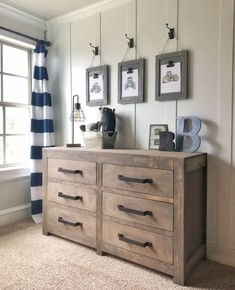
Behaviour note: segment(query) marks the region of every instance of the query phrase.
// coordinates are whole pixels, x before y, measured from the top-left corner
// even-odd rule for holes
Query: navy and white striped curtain
[[[47,51],[44,44],[38,44],[34,50],[33,61],[34,66],[33,71],[32,97],[31,102],[31,150],[30,154],[31,162],[31,201],[32,217],[35,222],[38,223],[42,221],[42,148],[47,147],[54,146],[54,130],[52,112],[52,107],[51,96],[48,90],[47,82],[48,80],[48,75],[46,65],[46,59]]]

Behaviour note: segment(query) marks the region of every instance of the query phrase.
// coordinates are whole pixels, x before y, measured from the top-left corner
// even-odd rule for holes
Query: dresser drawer
[[[168,170],[162,170],[156,169],[135,167],[114,165],[110,164],[103,164],[103,176],[102,185],[108,187],[134,191],[164,196],[171,197],[173,196],[173,172]]]
[[[96,162],[79,161],[75,160],[52,159],[51,159],[48,159],[48,178],[55,178],[57,179],[69,181],[95,185],[96,183]]]
[[[69,208],[70,209],[65,209],[61,207],[53,205],[48,202],[47,211],[47,227],[49,232],[59,235],[65,236],[70,239],[70,234],[73,241],[75,236],[83,236],[92,238],[96,238],[96,218],[93,216],[82,214],[80,214],[77,210]]]
[[[150,226],[169,231],[173,231],[173,205],[171,204],[160,202],[147,200],[115,194],[103,192],[103,214],[105,215],[114,217],[131,222],[138,223]]]
[[[102,230],[102,242],[110,244],[116,247],[131,251],[166,263],[173,264],[173,238],[166,236],[142,230],[132,227],[118,224],[113,222],[103,221]]]
[[[78,187],[79,186],[68,185],[52,182],[48,182],[47,195],[47,199],[50,201],[64,205],[72,206],[72,207],[91,211],[96,212],[96,190]]]

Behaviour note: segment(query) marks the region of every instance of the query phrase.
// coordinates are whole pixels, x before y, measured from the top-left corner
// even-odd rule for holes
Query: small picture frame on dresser
[[[159,148],[160,142],[160,137],[159,132],[164,131],[168,131],[168,125],[166,124],[152,124],[150,125],[149,134],[149,149],[156,150],[160,149]]]

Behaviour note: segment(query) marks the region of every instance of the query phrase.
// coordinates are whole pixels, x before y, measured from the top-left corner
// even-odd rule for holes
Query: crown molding
[[[52,19],[47,22],[55,24],[64,23],[72,23],[77,21],[80,19],[111,9],[128,3],[134,0],[104,0],[97,3],[92,4],[84,8],[79,9],[74,11]]]
[[[33,16],[29,14],[17,9],[10,6],[1,2],[0,3],[0,15],[5,16],[27,25],[33,26],[33,27],[41,29],[45,31],[47,28],[47,22],[39,18]]]

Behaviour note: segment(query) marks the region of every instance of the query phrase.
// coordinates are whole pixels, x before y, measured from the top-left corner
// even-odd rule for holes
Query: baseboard
[[[18,206],[3,210],[0,210],[0,226],[6,225],[14,222],[19,221],[30,216],[31,214],[31,204],[29,203],[27,204],[26,204]]]
[[[235,267],[235,249],[228,248],[212,244],[209,243],[207,246],[207,258],[208,260],[212,260],[218,262],[222,264],[228,265],[234,267]]]

